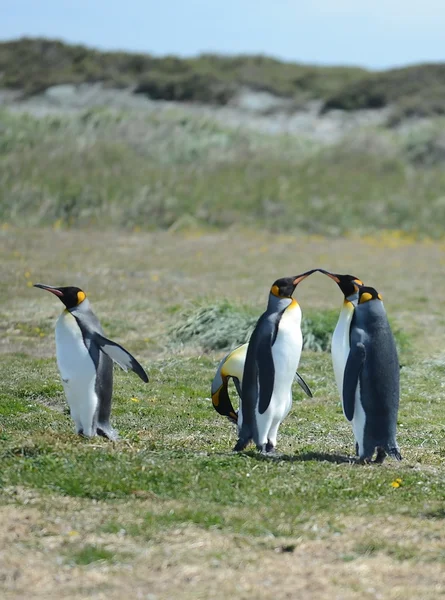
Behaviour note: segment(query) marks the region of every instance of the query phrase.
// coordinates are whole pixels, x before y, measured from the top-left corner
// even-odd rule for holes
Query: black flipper
[[[118,344],[106,338],[102,335],[96,332],[94,334],[94,339],[101,351],[105,353],[125,371],[132,370],[146,383],[148,382],[148,377],[145,371],[138,361],[126,350]]]
[[[364,344],[359,341],[355,346],[351,346],[344,373],[343,386],[343,406],[345,415],[348,420],[352,421],[354,415],[355,397],[360,374],[366,357],[366,350]]]
[[[308,397],[313,398],[313,395],[309,387],[298,372],[297,371],[293,379],[297,382]]]
[[[260,414],[264,414],[269,407],[274,387],[275,373],[274,363],[273,359],[271,338],[267,336],[258,344],[257,356],[257,360],[259,383],[259,402],[258,409]]]
[[[245,448],[252,439],[257,443],[258,434],[255,412],[258,405],[259,412],[263,414],[269,405],[273,389],[274,372],[272,352],[271,348],[275,339],[278,325],[282,314],[278,314],[274,320],[265,312],[259,319],[250,339],[246,355],[241,393],[241,400],[243,420],[237,443],[234,450],[239,451]],[[271,368],[273,372],[266,373]]]

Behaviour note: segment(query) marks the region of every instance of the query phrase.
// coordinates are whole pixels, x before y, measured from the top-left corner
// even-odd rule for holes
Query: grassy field
[[[443,385],[445,320],[442,307],[445,246],[440,242],[418,241],[396,232],[338,238],[274,233],[237,227],[226,231],[142,232],[85,231],[4,226],[0,230],[0,257],[2,262],[0,368],[0,589],[4,599],[35,598],[120,598],[124,593],[138,599],[203,598],[402,599],[435,599],[445,596],[443,521],[445,516]],[[315,394],[310,401],[295,387],[293,410],[280,429],[277,459],[266,460],[252,450],[233,456],[236,430],[214,411],[209,400],[211,379],[224,350],[204,350],[199,339],[182,342],[172,335],[194,311],[226,301],[233,307],[259,314],[264,310],[269,287],[275,278],[298,273],[315,266],[354,274],[379,290],[402,345],[401,398],[398,437],[404,461],[362,466],[349,461],[353,454],[352,433],[340,410],[329,353],[304,351],[299,370]],[[122,438],[115,445],[102,439],[84,440],[74,435],[55,364],[54,323],[62,307],[56,298],[31,286],[33,282],[80,286],[86,291],[109,336],[126,346],[148,368],[150,384],[116,369],[113,420]],[[325,315],[340,307],[342,298],[336,284],[318,273],[300,285],[296,293],[305,316]]]
[[[356,128],[337,144],[325,144],[297,135],[262,135],[250,130],[226,127],[198,114],[192,115],[178,108],[147,113],[94,109],[69,116],[50,116],[41,119],[0,110],[0,221],[19,226],[55,225],[61,227],[117,228],[150,230],[205,226],[217,229],[240,225],[265,228],[275,234],[295,231],[333,236],[354,232],[364,234],[383,229],[397,229],[411,236],[441,238],[445,227],[444,175],[445,122],[441,119],[396,133],[374,128]]]

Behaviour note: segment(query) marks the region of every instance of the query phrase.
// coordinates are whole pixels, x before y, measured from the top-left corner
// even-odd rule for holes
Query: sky
[[[24,36],[56,38],[105,50],[125,50],[161,55],[193,56],[205,52],[228,54],[263,54],[294,62],[331,65],[355,65],[373,69],[381,69],[423,62],[445,62],[445,0],[0,0],[0,40],[9,40]]]

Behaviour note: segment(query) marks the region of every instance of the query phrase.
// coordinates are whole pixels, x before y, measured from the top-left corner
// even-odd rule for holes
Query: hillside
[[[24,96],[33,95],[55,85],[67,83],[101,83],[112,88],[132,88],[136,94],[148,95],[151,99],[209,103],[223,105],[229,103],[245,86],[252,90],[268,92],[289,101],[288,108],[295,109],[314,99],[321,100],[321,113],[338,108],[346,111],[391,106],[394,112],[393,123],[406,116],[442,115],[445,111],[445,64],[426,64],[378,72],[370,72],[364,69],[347,67],[326,67],[289,63],[263,56],[220,56],[208,54],[184,60],[173,56],[159,58],[148,55],[119,52],[102,52],[79,45],[71,45],[55,40],[25,38],[0,44],[0,88],[20,90]]]

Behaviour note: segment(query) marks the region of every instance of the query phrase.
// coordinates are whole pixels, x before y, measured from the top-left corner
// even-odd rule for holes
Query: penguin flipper
[[[149,381],[148,376],[143,368],[137,360],[126,350],[118,344],[106,338],[102,335],[96,332],[94,333],[94,339],[101,351],[107,355],[125,371],[132,370],[146,383]]]
[[[301,376],[297,371],[293,379],[297,382],[308,397],[313,398],[313,395],[309,387]]]
[[[364,345],[362,342],[358,342],[355,346],[351,346],[349,355],[345,367],[343,383],[343,406],[345,415],[348,420],[352,421],[354,415],[355,397],[361,371],[366,358],[366,350]]]
[[[269,407],[274,387],[275,373],[275,369],[272,352],[272,338],[264,337],[258,345],[257,359],[258,371],[259,393],[259,399],[258,408],[260,414],[264,414]]]

